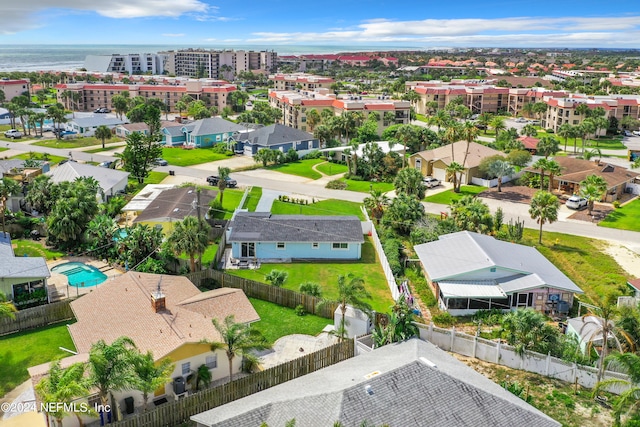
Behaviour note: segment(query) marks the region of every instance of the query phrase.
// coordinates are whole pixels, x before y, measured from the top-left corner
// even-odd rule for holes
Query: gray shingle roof
[[[176,125],[166,126],[162,128],[162,131],[172,136],[182,136],[183,134],[183,129],[184,125],[178,124]]]
[[[69,122],[72,124],[74,123],[81,127],[88,128],[95,127],[103,125],[108,126],[116,126],[124,123],[124,121],[119,119],[115,117],[110,117],[102,115],[96,115],[98,116],[71,119]]]
[[[430,279],[434,281],[444,280],[467,274],[466,279],[472,278],[468,274],[478,270],[495,267],[512,270],[515,276],[521,275],[525,276],[536,275],[510,284],[504,284],[510,291],[521,289],[523,285],[528,288],[531,283],[538,285],[542,283],[558,288],[578,293],[583,293],[581,289],[533,247],[526,246],[498,240],[490,236],[465,231],[440,236],[439,240],[415,246],[415,250]]]
[[[129,172],[122,171],[75,162],[68,162],[55,168],[46,174],[50,175],[54,183],[67,182],[71,182],[80,177],[92,177],[97,181],[104,192],[108,193],[113,187],[124,179],[128,178]]]
[[[15,168],[23,168],[24,164],[24,160],[14,159],[9,159],[7,160],[1,160],[0,163],[0,174],[4,174],[10,171]]]
[[[243,141],[248,141],[252,144],[267,147],[278,145],[291,142],[315,140],[314,136],[310,133],[279,124],[275,124],[252,131],[248,133],[244,133],[238,138]]]
[[[360,243],[364,242],[363,234],[359,218],[355,216],[318,216],[296,215],[275,215],[268,213],[238,212],[231,224],[230,242],[351,242]]]
[[[330,426],[338,420],[346,426],[358,426],[366,419],[371,425],[412,426],[473,426],[512,427],[515,419],[522,426],[552,427],[560,424],[432,344],[418,339],[413,339],[406,342],[386,346],[250,396],[192,417],[199,425],[232,427],[259,426],[262,422],[279,427],[295,417],[296,426]],[[365,390],[370,385],[371,395]]]
[[[15,257],[11,244],[11,240],[8,233],[5,235],[0,232],[0,278],[41,278],[50,277],[50,272],[46,264],[45,258],[39,257],[25,257],[19,256]]]
[[[188,130],[191,130],[191,134],[195,136],[217,134],[229,132],[232,132],[245,130],[245,127],[223,119],[218,117],[214,117],[212,118],[207,118],[195,121],[184,127]]]
[[[134,223],[153,221],[167,222],[171,220],[182,220],[188,216],[197,216],[197,211],[194,207],[194,200],[196,200],[196,194],[195,187],[179,187],[164,190],[135,218]],[[202,190],[200,196],[201,215],[207,214],[209,203],[216,198],[218,192],[213,190]]]

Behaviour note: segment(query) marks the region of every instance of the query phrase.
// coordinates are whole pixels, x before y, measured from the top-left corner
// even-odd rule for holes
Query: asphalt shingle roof
[[[267,147],[293,142],[315,140],[314,136],[310,133],[279,124],[275,124],[246,133],[242,133],[239,138],[241,141],[248,141],[252,144]]]
[[[95,179],[99,184],[102,190],[106,193],[123,180],[128,178],[130,172],[126,172],[77,162],[68,162],[55,168],[46,174],[51,176],[52,182],[56,183],[65,182],[72,182],[81,177],[90,177]]]
[[[108,126],[116,126],[124,123],[123,121],[115,117],[111,117],[102,115],[97,115],[92,117],[76,118],[70,120],[69,123],[71,124],[76,123],[79,127],[88,128],[95,127],[103,125]]]
[[[211,118],[207,118],[195,121],[184,127],[188,130],[191,130],[191,135],[194,136],[218,134],[223,133],[241,131],[245,130],[245,127],[218,117]]]
[[[296,215],[275,215],[267,213],[238,212],[230,226],[231,230],[229,242],[344,242],[364,243],[364,239],[360,221],[357,216],[318,216]]]
[[[406,342],[385,346],[250,396],[194,416],[192,420],[204,426],[229,427],[259,426],[263,422],[277,427],[294,418],[298,427],[332,426],[337,420],[346,426],[359,426],[364,420],[372,425],[458,427],[473,426],[512,427],[515,419],[520,426],[554,427],[560,424],[432,344],[418,339],[413,339]]]
[[[188,216],[197,216],[197,211],[194,207],[194,202],[196,199],[196,194],[195,187],[180,187],[163,190],[136,218],[133,223],[145,222],[157,220],[162,222],[172,220],[182,220]],[[205,215],[211,200],[215,199],[217,195],[217,191],[211,190],[202,190],[200,196],[201,215]]]
[[[45,278],[50,277],[50,272],[46,264],[45,258],[39,257],[30,257],[14,256],[14,252],[11,243],[9,233],[4,234],[0,232],[0,278]]]

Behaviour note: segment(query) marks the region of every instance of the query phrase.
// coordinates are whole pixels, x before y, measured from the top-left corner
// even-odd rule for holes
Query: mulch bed
[[[591,217],[588,212],[588,209],[584,209],[576,212],[569,217],[569,219],[578,220],[588,222],[594,222],[596,223],[602,221],[608,214],[615,209],[610,205],[595,204]]]
[[[529,204],[533,196],[538,189],[522,186],[518,186],[507,184],[503,184],[501,193],[497,191],[497,187],[481,192],[478,196],[480,197],[519,203]]]

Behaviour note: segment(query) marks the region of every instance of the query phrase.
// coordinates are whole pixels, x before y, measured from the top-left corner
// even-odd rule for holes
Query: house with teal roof
[[[212,147],[215,143],[227,142],[232,135],[236,132],[245,131],[245,127],[219,117],[200,119],[190,123],[162,128],[163,140],[164,144],[170,146],[179,146],[183,145],[190,146],[197,148],[205,148]]]

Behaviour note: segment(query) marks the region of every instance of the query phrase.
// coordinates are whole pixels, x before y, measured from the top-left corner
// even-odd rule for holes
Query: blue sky
[[[458,46],[571,47],[640,48],[640,1],[621,2],[593,0],[484,1],[459,0],[454,2],[438,1],[327,0],[321,1],[255,0],[101,0],[94,2],[83,0],[0,0],[2,23],[0,27],[0,44],[156,44],[233,46],[238,45],[290,45],[422,47]]]

